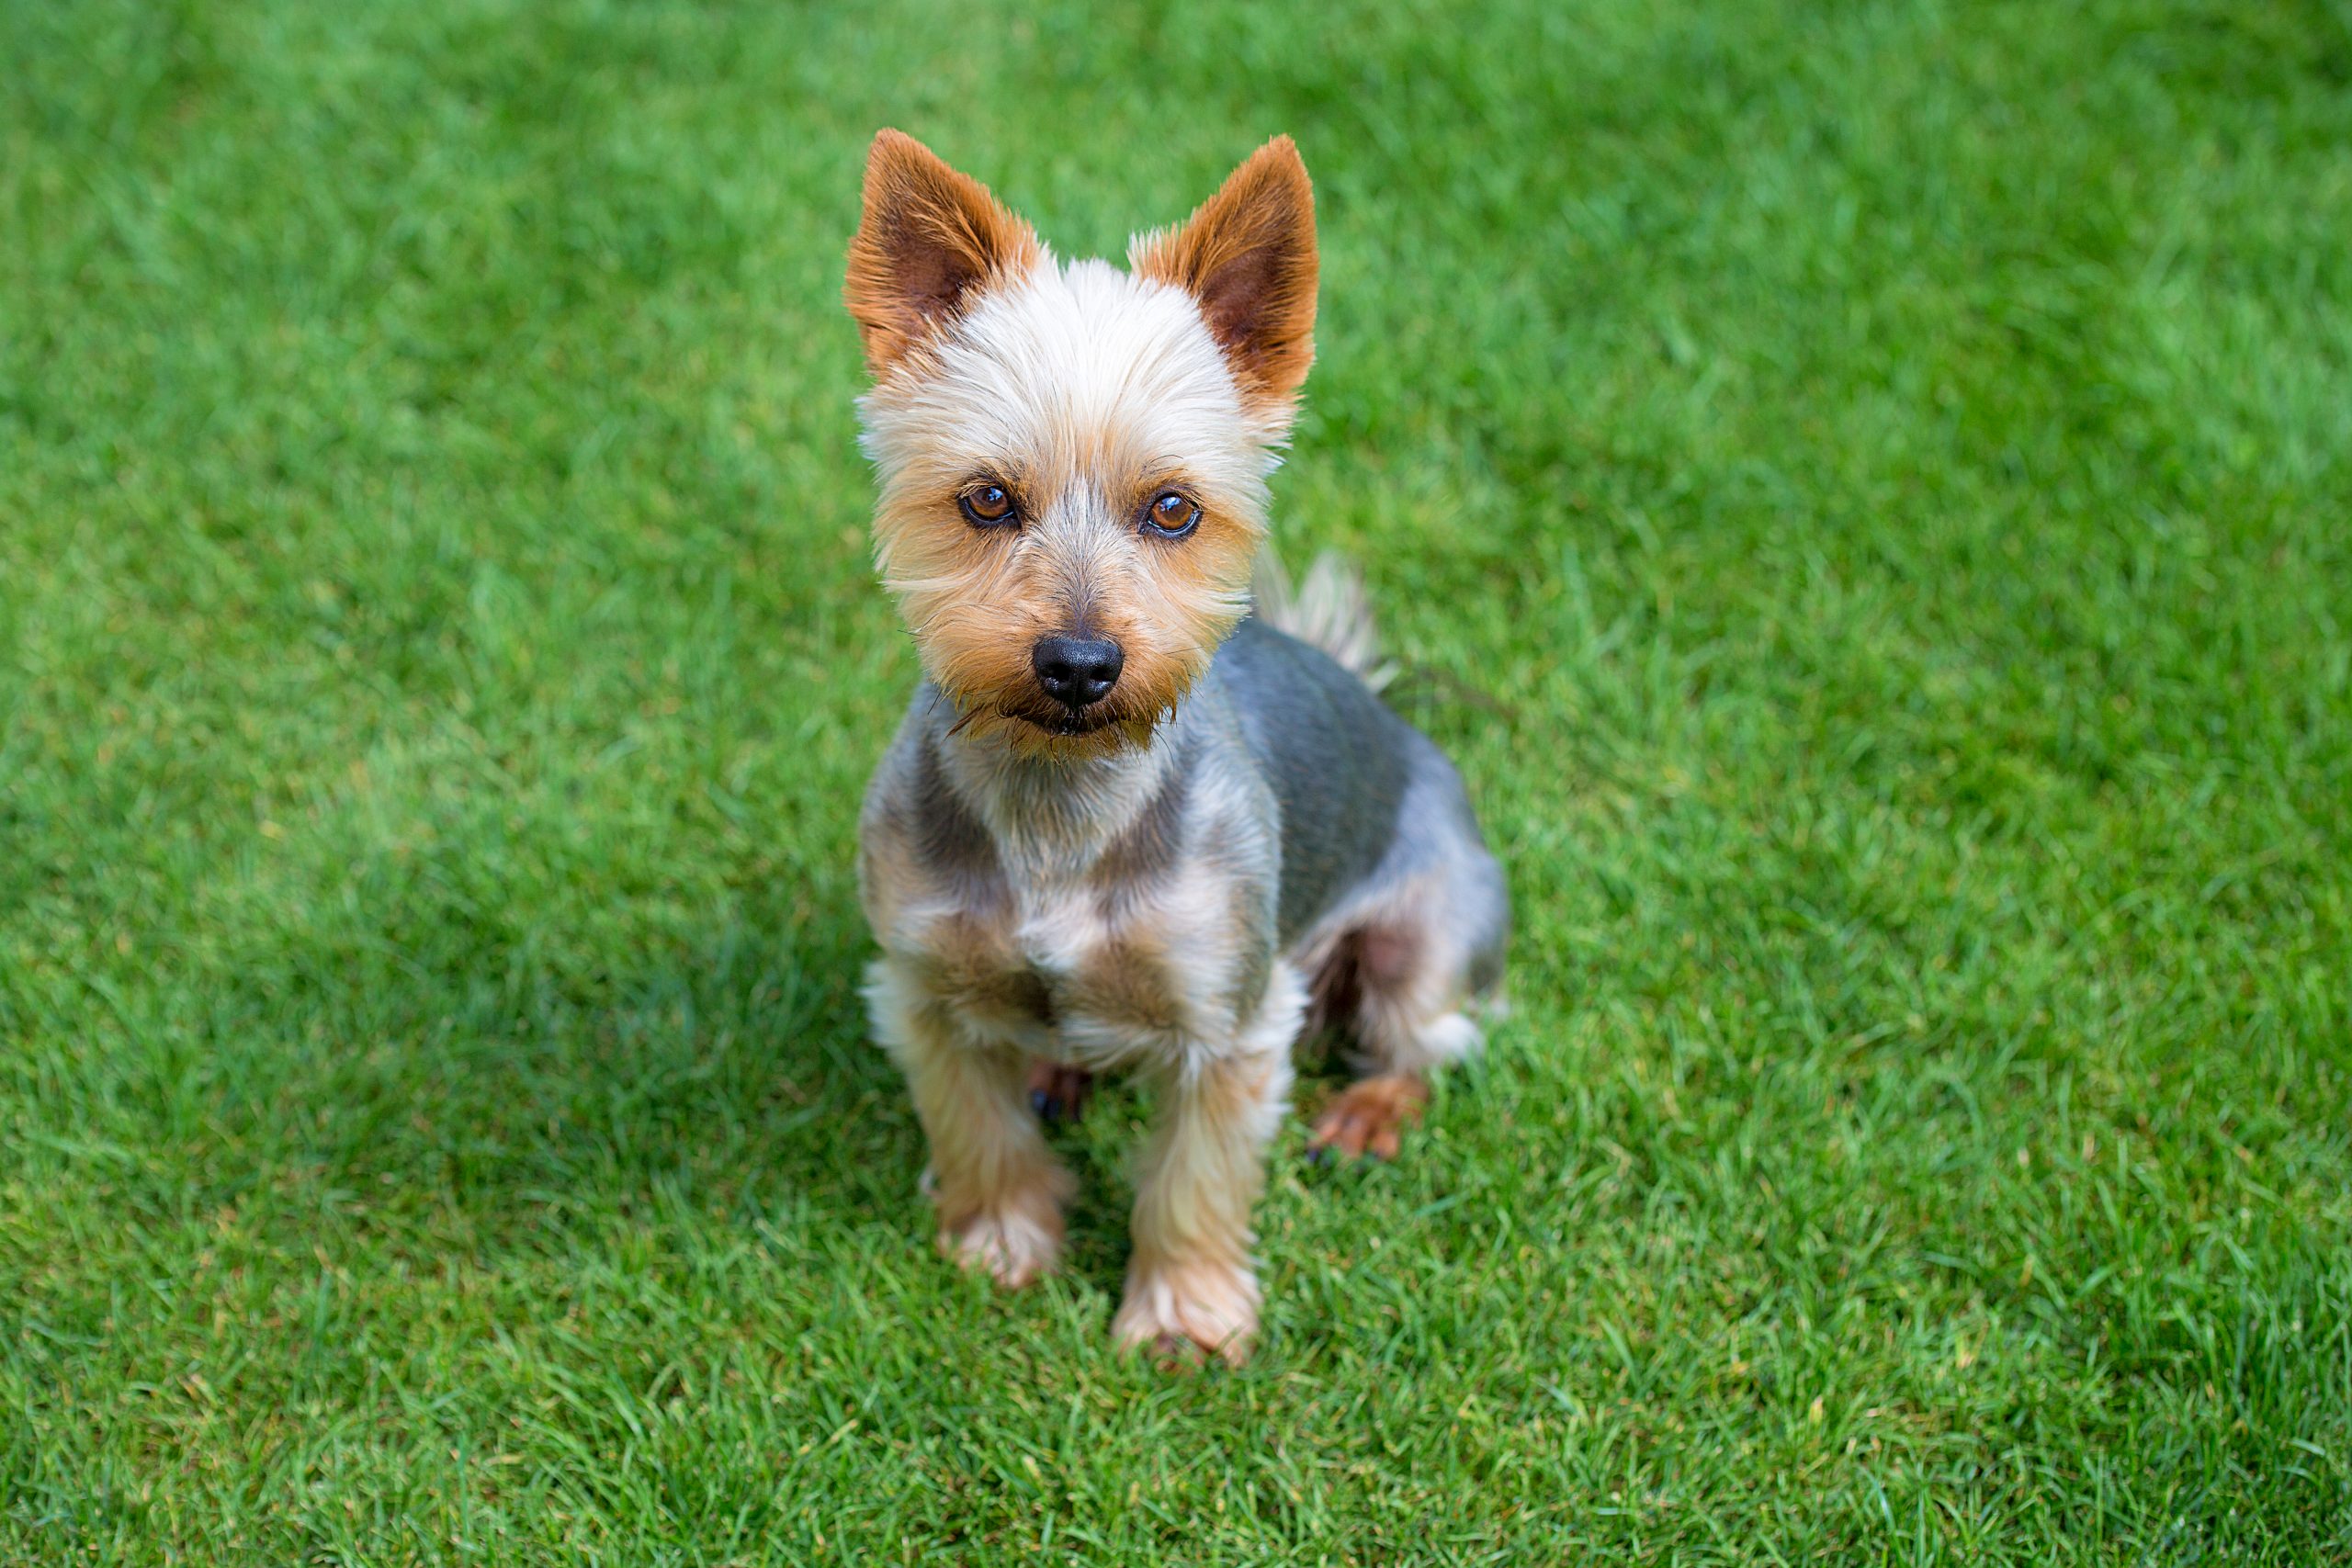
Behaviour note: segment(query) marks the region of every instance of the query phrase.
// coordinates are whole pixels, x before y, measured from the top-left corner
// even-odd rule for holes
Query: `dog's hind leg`
[[[1391,888],[1368,905],[1331,942],[1318,989],[1346,1012],[1329,1021],[1355,1034],[1360,1078],[1325,1105],[1309,1137],[1312,1157],[1397,1156],[1404,1131],[1420,1121],[1431,1072],[1476,1052],[1483,1035],[1469,1011],[1497,988],[1508,914],[1495,864],[1481,850]]]
[[[1086,1104],[1092,1091],[1094,1074],[1087,1069],[1040,1057],[1030,1061],[1026,1083],[1029,1103],[1034,1112],[1045,1122],[1078,1122],[1083,1119]]]

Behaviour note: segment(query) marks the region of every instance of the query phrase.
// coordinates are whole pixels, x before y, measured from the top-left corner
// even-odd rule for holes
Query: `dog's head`
[[[885,130],[868,155],[862,224],[851,249],[845,293],[876,383],[861,402],[865,447],[877,468],[876,559],[917,640],[926,671],[972,726],[1001,730],[1023,747],[1098,750],[1140,739],[1182,698],[1245,609],[1252,562],[1265,530],[1266,480],[1311,360],[1317,262],[1310,184],[1292,141],[1279,137],[1257,152],[1180,228],[1136,238],[1125,273],[1100,260],[1058,264],[1025,223],[913,139]]]

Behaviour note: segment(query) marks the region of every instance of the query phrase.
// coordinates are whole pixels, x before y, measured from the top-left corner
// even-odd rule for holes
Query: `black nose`
[[[1118,644],[1109,640],[1052,637],[1038,640],[1033,650],[1033,664],[1040,683],[1051,697],[1073,710],[1081,709],[1103,697],[1115,683],[1123,667],[1123,653]]]

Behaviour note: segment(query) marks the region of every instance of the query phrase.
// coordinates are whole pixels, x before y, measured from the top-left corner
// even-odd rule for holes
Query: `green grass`
[[[600,3],[0,0],[0,1560],[14,1563],[983,1562],[2319,1563],[2352,1560],[2352,16],[2341,3],[1406,5],[1309,17],[1284,7]],[[1181,214],[1267,133],[1293,131],[1318,178],[1326,267],[1321,361],[1276,504],[1288,553],[1337,546],[1365,563],[1419,719],[1462,761],[1516,890],[1515,1012],[1398,1167],[1326,1174],[1286,1131],[1262,1213],[1269,1337],[1244,1373],[1167,1380],[1109,1352],[1136,1100],[1114,1095],[1067,1145],[1085,1178],[1067,1277],[1006,1299],[931,1255],[908,1104],[860,1024],[854,807],[915,666],[867,566],[854,333],[835,302],[865,140],[886,122],[921,134],[1080,252]]]

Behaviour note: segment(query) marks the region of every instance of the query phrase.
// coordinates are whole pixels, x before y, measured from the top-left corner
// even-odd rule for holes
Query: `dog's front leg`
[[[1194,1347],[1238,1365],[1247,1357],[1256,1334],[1260,1296],[1250,1258],[1250,1209],[1263,1189],[1266,1149],[1281,1122],[1291,1077],[1289,1050],[1297,1028],[1304,995],[1286,966],[1280,967],[1257,1022],[1225,1047],[1192,1051],[1157,1072],[1159,1104],[1132,1220],[1133,1248],[1124,1301],[1113,1326],[1118,1342],[1172,1356]]]
[[[1062,1208],[1070,1189],[1069,1175],[1054,1161],[1027,1103],[1027,1058],[1012,1045],[973,1041],[956,1027],[947,1005],[925,994],[918,982],[886,957],[873,966],[867,992],[876,1036],[904,1071],[929,1146],[931,1189],[941,1251],[963,1266],[986,1268],[1001,1284],[1018,1288],[1056,1266],[1064,1234]]]

